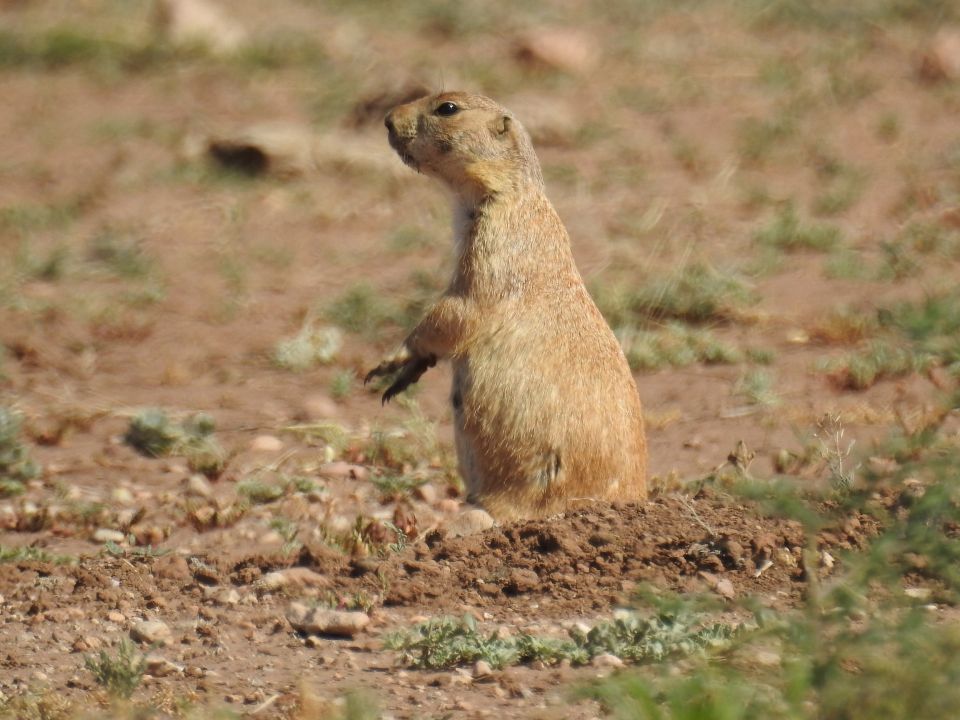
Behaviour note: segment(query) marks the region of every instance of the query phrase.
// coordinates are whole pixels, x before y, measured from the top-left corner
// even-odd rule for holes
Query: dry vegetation
[[[223,2],[243,37],[228,46],[165,35],[148,0],[0,0],[0,421],[0,717],[421,717],[866,718],[948,717],[958,703],[960,393],[960,7],[938,0],[632,2]],[[488,93],[518,113],[534,136],[552,198],[572,235],[578,264],[636,371],[647,416],[655,497],[647,507],[602,507],[459,539],[432,531],[464,516],[450,437],[446,369],[432,370],[408,396],[386,408],[357,378],[394,344],[442,286],[449,257],[447,200],[393,157],[384,139],[381,116],[392,102],[440,85]],[[368,616],[365,629],[346,640],[293,629],[290,606]],[[167,637],[143,635],[158,620]]]

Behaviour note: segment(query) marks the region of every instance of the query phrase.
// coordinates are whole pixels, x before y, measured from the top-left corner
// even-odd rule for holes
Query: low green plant
[[[24,490],[24,482],[38,476],[41,467],[31,458],[28,449],[21,440],[22,415],[18,411],[6,406],[0,406],[0,497],[19,494]]]
[[[202,413],[195,414],[180,422],[173,421],[162,409],[146,409],[132,418],[124,438],[125,442],[148,457],[162,457],[170,455],[184,455],[191,469],[212,477],[218,476],[226,465],[227,455],[213,436],[215,427],[212,417]]]
[[[174,62],[205,57],[206,53],[201,46],[174,46],[158,42],[146,44],[121,38],[101,36],[70,27],[52,27],[43,31],[35,33],[0,31],[0,67],[55,71],[68,67],[83,67],[110,75],[141,72]]]
[[[169,554],[172,550],[157,548],[151,545],[134,547],[123,547],[112,541],[107,541],[104,545],[103,552],[116,557],[153,558],[163,557]]]
[[[916,372],[925,372],[935,365],[943,366],[954,375],[960,375],[960,291],[952,289],[929,295],[919,302],[904,302],[878,310],[875,320],[867,318],[862,322],[853,317],[854,326],[847,323],[850,339],[855,340],[860,336],[870,339],[866,345],[838,359],[821,363],[821,369],[828,373],[835,384],[844,389],[862,390],[870,387],[880,380],[899,377]],[[825,326],[822,330],[827,333],[826,339],[830,340],[843,325],[832,328]]]
[[[388,240],[390,248],[397,253],[407,253],[416,250],[428,248],[437,244],[435,239],[430,232],[418,226],[402,225],[392,232]]]
[[[0,699],[0,717],[4,720],[72,720],[78,716],[78,710],[70,700],[58,689],[46,687],[21,693],[6,695]]]
[[[331,397],[335,400],[342,400],[348,397],[354,390],[356,378],[356,374],[351,370],[344,369],[336,372],[330,383],[330,391]]]
[[[931,366],[933,359],[930,355],[915,353],[912,349],[894,344],[888,340],[873,340],[865,349],[850,353],[836,361],[826,363],[824,366],[834,384],[843,389],[864,390],[884,379],[895,378],[915,372],[922,372]]]
[[[683,265],[675,271],[632,287],[621,285],[594,286],[594,293],[598,306],[613,327],[642,327],[649,322],[674,320],[695,323],[735,320],[755,297],[744,280],[733,273],[723,271],[709,264],[699,261]]]
[[[403,662],[418,668],[441,669],[482,660],[497,668],[536,661],[553,664],[565,659],[575,664],[585,664],[598,655],[613,654],[625,661],[637,663],[660,662],[671,657],[681,657],[708,649],[715,650],[728,645],[737,633],[730,626],[718,623],[704,623],[702,618],[683,612],[662,611],[646,619],[634,614],[625,614],[612,620],[600,622],[588,631],[573,629],[567,639],[523,633],[504,637],[495,632],[489,634],[481,632],[472,616],[468,615],[461,619],[446,617],[429,620],[410,629],[387,636],[385,647],[398,651]]]
[[[960,649],[960,635],[954,627],[935,629],[924,616],[926,611],[912,609],[901,618],[890,616],[871,620],[865,630],[854,630],[840,612],[841,622],[819,614],[808,619],[794,614],[788,621],[764,627],[763,640],[744,645],[735,656],[716,663],[700,662],[685,672],[671,675],[663,671],[651,677],[629,672],[612,677],[577,693],[598,700],[611,717],[636,720],[749,720],[759,718],[774,720],[814,720],[820,718],[859,720],[950,717],[960,698],[960,671],[954,657]],[[764,656],[766,667],[750,660]]]
[[[349,288],[326,308],[326,316],[329,321],[350,332],[371,336],[386,325],[395,322],[398,310],[374,292],[371,286],[362,282]]]
[[[848,246],[842,246],[837,248],[826,257],[823,266],[824,276],[831,279],[856,280],[870,280],[875,279],[877,272],[870,262],[866,259],[862,251]]]
[[[781,401],[779,394],[774,389],[774,377],[770,371],[763,369],[753,368],[745,371],[736,382],[734,388],[734,394],[743,398],[750,404],[770,407],[778,405]]]
[[[790,112],[785,110],[768,119],[758,118],[747,118],[740,123],[737,133],[737,143],[739,155],[747,164],[760,165],[772,155],[775,150],[794,138],[797,132],[797,125],[796,120]]]
[[[351,435],[347,428],[333,421],[319,421],[321,422],[305,423],[286,426],[284,431],[292,434],[298,438],[312,444],[321,443],[329,448],[329,452],[335,457],[341,453],[349,444],[351,440]]]
[[[42,548],[33,546],[5,547],[0,544],[0,563],[7,562],[18,563],[16,562],[32,561],[57,564],[73,564],[78,561],[75,557],[51,553]]]
[[[139,238],[108,229],[96,234],[88,243],[87,256],[91,262],[118,277],[130,279],[138,279],[146,277],[153,272],[153,260],[146,253]]]
[[[738,348],[717,338],[709,329],[693,327],[673,321],[661,329],[647,330],[620,329],[619,333],[621,344],[632,369],[639,370],[655,370],[667,367],[683,367],[700,362],[708,364],[729,364],[741,362],[745,356]]]
[[[284,496],[285,492],[285,488],[280,485],[266,482],[258,477],[250,477],[239,482],[236,487],[237,494],[246,498],[252,503],[257,504],[265,504],[273,502]]]
[[[381,475],[375,475],[371,476],[371,483],[376,487],[380,494],[383,501],[395,500],[408,497],[413,490],[424,483],[426,479],[410,477],[405,475],[388,473]]]
[[[229,59],[243,67],[256,70],[274,70],[298,66],[322,67],[327,60],[323,45],[313,35],[289,32],[259,39],[246,43]]]
[[[903,302],[879,313],[881,324],[895,330],[909,342],[920,353],[932,356],[955,373],[960,372],[960,289],[951,289],[946,291],[930,294],[919,302]]]
[[[831,250],[840,243],[841,235],[839,228],[825,225],[809,225],[802,223],[793,203],[783,205],[769,224],[754,234],[754,240],[758,245],[792,253],[801,250],[826,251]]]
[[[307,320],[296,336],[283,340],[277,344],[273,352],[273,361],[278,367],[299,372],[308,370],[318,365],[330,363],[342,347],[342,333],[338,328],[330,326],[317,327],[313,321]]]
[[[116,656],[112,657],[104,650],[100,651],[99,656],[89,656],[85,658],[85,666],[93,675],[97,683],[106,689],[111,696],[126,699],[130,698],[141,682],[146,669],[146,660],[133,644],[124,639],[119,642]]]
[[[70,263],[70,252],[67,246],[60,244],[56,245],[45,254],[39,256],[31,249],[31,245],[25,242],[19,248],[16,259],[16,265],[20,276],[27,279],[54,282],[63,278],[67,273]]]
[[[291,555],[299,551],[302,547],[302,542],[299,541],[298,537],[300,529],[299,524],[294,521],[284,517],[277,517],[270,520],[268,524],[270,528],[276,531],[283,539],[283,544],[281,547],[281,554],[286,555]]]
[[[818,215],[834,216],[840,214],[856,204],[863,192],[866,183],[865,176],[861,172],[844,166],[840,169],[830,174],[821,190],[814,198],[812,208],[814,213]]]

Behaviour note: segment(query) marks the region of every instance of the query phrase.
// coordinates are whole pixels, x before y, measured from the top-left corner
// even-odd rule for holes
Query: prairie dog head
[[[521,190],[526,185],[542,186],[542,177],[538,160],[527,132],[511,113],[487,97],[459,92],[445,92],[398,106],[389,112],[385,119],[390,143],[404,162],[418,171],[443,181],[452,191],[465,200],[475,202],[495,194]]]

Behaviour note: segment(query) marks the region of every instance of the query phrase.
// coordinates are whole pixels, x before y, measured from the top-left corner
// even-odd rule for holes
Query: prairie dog
[[[393,381],[383,396],[384,403],[416,381],[440,359],[450,359],[453,369],[452,403],[458,465],[470,499],[501,521],[550,515],[588,499],[639,501],[646,496],[646,441],[638,391],[618,341],[588,293],[574,262],[567,231],[545,193],[540,165],[527,132],[512,114],[487,97],[459,92],[444,92],[395,107],[385,118],[389,142],[407,165],[444,183],[453,194],[456,262],[450,285],[392,356],[378,365],[366,377],[391,376]]]

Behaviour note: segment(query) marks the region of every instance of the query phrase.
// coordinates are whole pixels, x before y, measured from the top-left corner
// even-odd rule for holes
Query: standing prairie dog
[[[620,345],[589,295],[574,262],[567,232],[545,193],[540,166],[528,133],[510,112],[484,96],[449,91],[399,106],[385,116],[390,143],[407,165],[444,183],[454,195],[456,266],[448,288],[408,336],[398,351],[371,371],[366,377],[391,376],[394,380],[384,394],[384,403],[413,383],[440,359],[449,358],[453,366],[452,400],[458,465],[470,498],[501,520],[544,516],[589,499],[636,501],[645,498],[646,442],[638,392]]]

